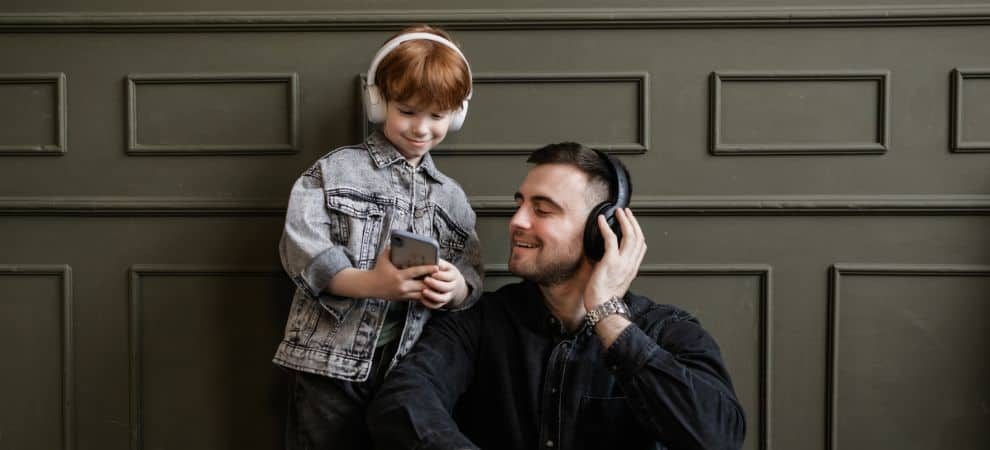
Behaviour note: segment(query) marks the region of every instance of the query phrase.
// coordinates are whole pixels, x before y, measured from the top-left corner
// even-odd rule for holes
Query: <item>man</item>
[[[595,449],[729,449],[741,447],[746,423],[714,339],[686,312],[627,292],[645,254],[646,244],[639,224],[621,200],[615,212],[622,243],[602,216],[594,215],[605,249],[600,261],[583,244],[588,215],[604,200],[616,201],[618,191],[630,189],[618,176],[628,174],[618,161],[575,143],[561,143],[538,149],[527,161],[535,163],[515,195],[518,208],[510,223],[511,247],[508,269],[525,280],[486,294],[472,309],[435,317],[415,347],[390,374],[369,408],[368,422],[378,448]]]

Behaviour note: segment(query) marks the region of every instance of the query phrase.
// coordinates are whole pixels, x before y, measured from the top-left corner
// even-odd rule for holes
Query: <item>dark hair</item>
[[[537,165],[548,164],[562,164],[574,166],[586,174],[589,179],[589,187],[587,193],[587,201],[590,206],[594,206],[615,196],[614,176],[608,163],[594,150],[581,144],[573,142],[562,142],[545,146],[531,153],[527,160],[528,163],[533,163]],[[622,163],[616,159],[617,163],[625,167]]]

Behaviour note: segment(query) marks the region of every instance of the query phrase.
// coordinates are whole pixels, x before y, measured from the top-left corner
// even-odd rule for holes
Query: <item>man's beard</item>
[[[515,275],[541,286],[548,287],[557,285],[571,279],[577,272],[580,268],[582,260],[582,254],[578,253],[576,257],[568,259],[566,254],[556,258],[551,262],[542,267],[538,267],[539,261],[520,266],[520,264],[513,265],[510,258],[509,269]]]

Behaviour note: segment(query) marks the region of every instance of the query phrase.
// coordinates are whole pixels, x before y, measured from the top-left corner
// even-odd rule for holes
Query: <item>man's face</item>
[[[419,159],[427,153],[444,139],[448,130],[452,116],[451,111],[445,111],[429,106],[424,106],[422,102],[411,101],[405,102],[389,101],[386,106],[386,117],[383,126],[383,132],[386,137],[406,159],[414,163],[418,163]]]
[[[510,240],[511,247],[508,268],[513,274],[541,285],[553,285],[570,279],[581,266],[583,259],[583,231],[591,206],[587,204],[586,193],[588,186],[588,176],[575,167],[563,164],[541,164],[531,169],[515,195],[517,209],[509,224]]]

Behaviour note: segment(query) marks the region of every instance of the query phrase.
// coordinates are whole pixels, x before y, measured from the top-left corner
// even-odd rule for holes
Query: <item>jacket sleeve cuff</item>
[[[345,268],[353,267],[345,250],[338,246],[333,246],[315,256],[297,277],[295,281],[311,298],[316,299],[325,291],[332,277]]]
[[[624,329],[609,348],[605,350],[604,360],[609,370],[619,379],[627,379],[637,373],[650,359],[657,352],[666,352],[661,349],[654,340],[644,333],[636,324],[632,323]]]

